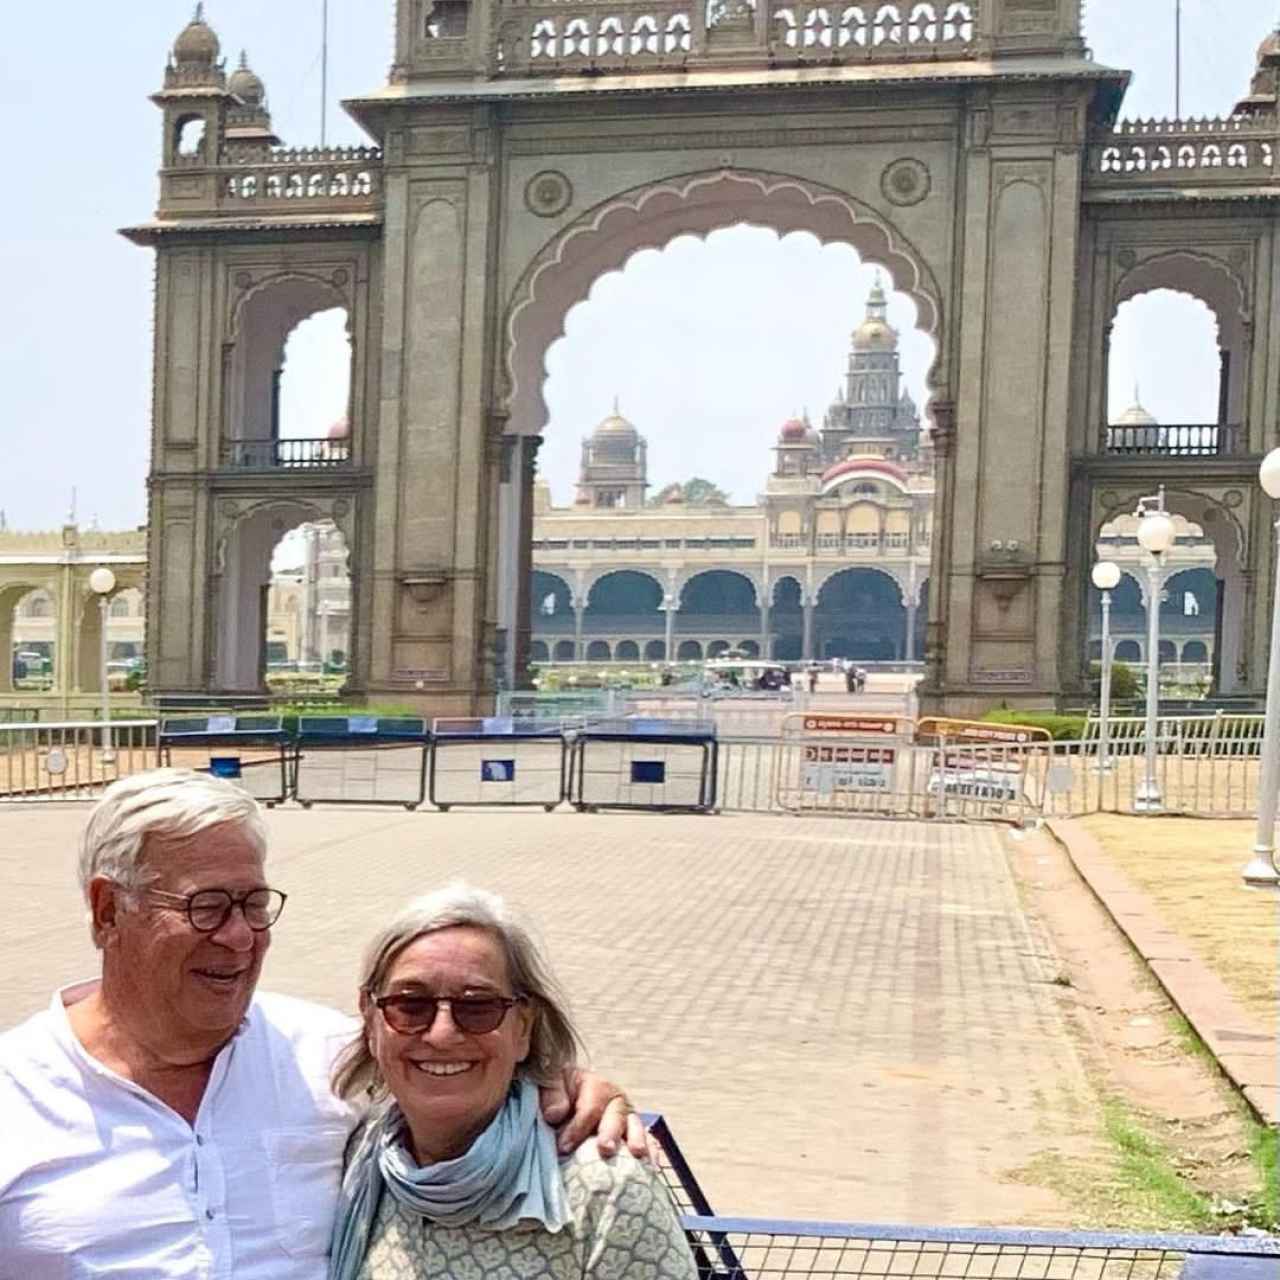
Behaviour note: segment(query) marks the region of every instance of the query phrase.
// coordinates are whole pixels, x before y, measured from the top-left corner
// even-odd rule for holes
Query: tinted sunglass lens
[[[477,999],[475,1000],[457,1000],[452,1003],[451,1010],[455,1024],[463,1031],[472,1034],[484,1034],[495,1030],[503,1020],[508,1006],[502,1001],[496,1000]]]
[[[395,1031],[403,1033],[413,1033],[428,1029],[434,1021],[438,1004],[434,998],[413,996],[397,998],[383,1006],[384,1016]]]

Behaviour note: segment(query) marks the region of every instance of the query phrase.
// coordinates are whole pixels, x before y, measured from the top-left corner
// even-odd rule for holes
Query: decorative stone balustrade
[[[789,3],[773,0],[771,7],[770,53],[777,59],[860,60],[879,57],[901,60],[911,57],[969,56],[973,42],[976,4],[957,2],[858,5]]]
[[[1244,118],[1183,121],[1125,121],[1111,131],[1095,135],[1090,144],[1088,168],[1092,181],[1116,181],[1177,186],[1181,181],[1235,183],[1272,179],[1280,136],[1275,121],[1259,122]]]
[[[918,0],[914,3],[819,4],[795,0],[759,0],[768,10],[759,14],[748,0],[717,0],[705,20],[701,4],[683,0],[629,3],[625,0],[509,0],[499,6],[497,20],[497,73],[504,75],[562,74],[575,71],[620,71],[684,67],[723,53],[749,59],[754,50],[762,63],[826,62],[899,61],[913,57],[972,56],[979,0]]]
[[[1108,455],[1171,458],[1200,458],[1236,455],[1241,452],[1244,441],[1244,429],[1238,424],[1162,424],[1135,426],[1108,425],[1102,429],[1103,452]]]
[[[381,206],[382,154],[375,148],[351,148],[278,150],[267,154],[248,148],[230,148],[222,166],[220,206],[226,213],[268,208],[279,212],[281,205],[297,204],[310,211],[322,209],[333,211],[362,211]]]
[[[327,469],[349,465],[352,461],[351,446],[349,439],[307,438],[224,441],[221,448],[221,460],[223,467],[236,470]]]

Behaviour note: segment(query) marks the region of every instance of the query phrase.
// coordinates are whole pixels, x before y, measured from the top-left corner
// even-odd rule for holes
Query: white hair
[[[421,937],[451,927],[466,926],[484,929],[496,938],[503,951],[513,992],[528,997],[533,1015],[530,1050],[521,1070],[540,1085],[555,1080],[563,1069],[575,1063],[582,1042],[569,1014],[565,997],[543,958],[529,928],[497,894],[457,881],[411,901],[377,932],[364,950],[359,977],[360,992],[365,999],[378,995],[395,960],[404,949]],[[331,1086],[338,1096],[351,1099],[363,1091],[381,1097],[387,1089],[363,1031],[342,1051],[335,1064]]]
[[[265,858],[268,836],[258,803],[249,794],[224,780],[189,769],[163,768],[130,775],[111,784],[94,807],[80,839],[79,881],[87,900],[91,881],[102,876],[129,890],[139,890],[154,877],[155,868],[143,866],[144,846],[149,836],[184,838],[216,825],[235,823],[244,827]]]

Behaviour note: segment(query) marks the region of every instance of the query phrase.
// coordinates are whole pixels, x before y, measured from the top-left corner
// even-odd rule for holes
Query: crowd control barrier
[[[1280,1271],[1280,1239],[1264,1236],[1219,1236],[924,1226],[742,1218],[715,1214],[662,1115],[642,1116],[659,1150],[658,1168],[675,1205],[701,1280],[784,1280],[819,1277],[828,1280],[1054,1280],[1273,1280]]]
[[[294,761],[293,796],[305,809],[315,803],[399,805],[412,812],[425,800],[430,737],[423,718],[356,716],[302,716],[298,723]]]
[[[433,722],[428,794],[432,805],[444,811],[455,806],[541,806],[549,812],[565,800],[567,745],[558,723],[501,716],[481,718],[444,718]]]
[[[717,735],[715,725],[707,722],[636,719],[607,721],[588,726],[577,735],[570,777],[570,799],[579,811],[593,812],[600,808],[708,812],[714,807],[717,783]]]
[[[177,764],[199,769],[234,782],[268,807],[284,802],[290,791],[289,762],[291,742],[280,717],[265,715],[214,715],[165,718],[160,722],[159,747],[164,765]]]

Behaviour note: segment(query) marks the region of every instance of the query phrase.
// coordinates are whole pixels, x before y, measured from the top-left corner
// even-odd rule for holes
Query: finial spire
[[[240,55],[239,68],[242,70],[248,70],[249,66],[247,58],[247,50],[242,48]]]
[[[204,5],[203,0],[198,0],[195,7],[193,22],[198,23],[204,23]]]
[[[613,399],[613,412],[614,416],[620,416],[619,397],[616,393]]]

